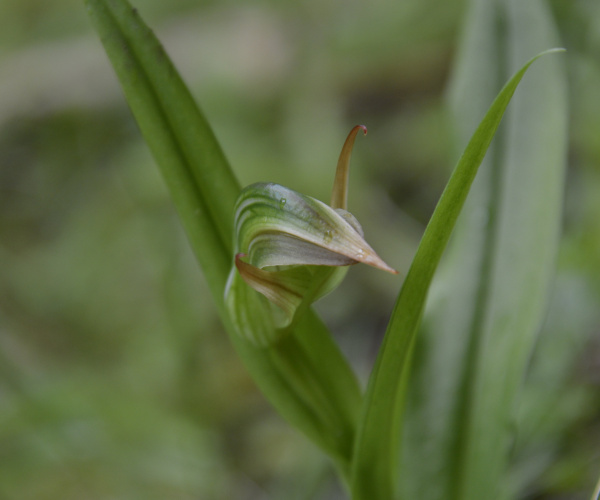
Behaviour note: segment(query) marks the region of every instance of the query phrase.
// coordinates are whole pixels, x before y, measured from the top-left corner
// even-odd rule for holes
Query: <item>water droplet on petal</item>
[[[286,204],[287,202],[286,198],[281,198],[279,201],[280,208],[283,208]]]
[[[333,238],[333,234],[331,230],[327,230],[324,234],[324,243],[328,244],[329,243],[331,242]]]
[[[361,248],[356,254],[356,258],[360,260],[364,258],[365,257],[365,253]]]

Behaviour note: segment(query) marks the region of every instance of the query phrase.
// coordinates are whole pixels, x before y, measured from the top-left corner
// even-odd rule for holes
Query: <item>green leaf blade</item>
[[[484,497],[511,497],[505,482],[511,436],[515,431],[513,415],[525,371],[546,305],[558,242],[566,150],[566,84],[560,58],[545,58],[524,78],[471,191],[447,256],[432,286],[432,295],[419,348],[420,362],[413,375],[414,389],[408,420],[403,466],[407,467],[402,498],[411,498],[417,491],[422,499],[472,500]],[[543,2],[535,0],[526,2],[477,0],[473,2],[450,94],[461,140],[465,142],[497,85],[523,58],[557,42],[553,23]],[[427,448],[419,443],[426,438]]]
[[[326,327],[314,311],[310,310],[301,319],[293,334],[287,335],[268,348],[262,348],[234,333],[230,335],[231,340],[257,385],[281,415],[290,423],[299,429],[331,457],[344,481],[349,482],[353,443],[362,397],[356,377]],[[228,331],[232,332],[234,327],[228,326]]]
[[[398,467],[398,435],[407,388],[414,343],[432,278],[466,198],[478,168],[494,135],[509,102],[524,74],[541,54],[532,59],[513,76],[498,95],[475,132],[457,165],[444,191],[424,234],[395,306],[373,373],[370,380],[359,428],[353,466],[353,499],[358,500],[366,499],[383,500],[394,498],[396,475]]]
[[[210,128],[157,39],[127,2],[122,0],[85,0],[89,14],[122,85],[125,95],[142,133],[147,142],[168,186],[193,248],[207,278],[213,297],[219,308],[223,310],[223,291],[229,270],[232,245],[233,206],[240,188]]]
[[[343,477],[348,478],[354,432],[362,397],[355,375],[325,326],[311,309],[291,334],[271,348],[258,347],[236,334],[224,303],[224,290],[233,261],[233,210],[240,188],[208,124],[157,39],[126,0],[85,0],[91,20],[100,37],[121,84],[130,107],[164,177],[194,252],[202,268],[222,320],[235,348],[260,389],[285,419],[302,431],[333,458]]]
[[[483,249],[484,272],[463,267],[466,273],[480,273],[479,289],[483,291],[477,304],[477,319],[470,332],[473,346],[462,381],[463,406],[458,410],[462,424],[457,433],[453,455],[457,464],[453,491],[456,499],[474,500],[490,494],[503,495],[507,493],[503,481],[507,466],[512,432],[511,424],[519,392],[531,353],[543,319],[553,276],[560,230],[566,149],[566,83],[559,59],[549,58],[541,63],[538,71],[531,73],[515,98],[515,105],[508,116],[505,133],[501,136],[503,154],[498,156],[493,167],[499,180],[489,195],[495,216],[490,225],[491,246]],[[507,66],[514,67],[516,59],[556,40],[550,15],[541,1],[524,2],[505,2],[507,22],[512,34],[507,40]]]

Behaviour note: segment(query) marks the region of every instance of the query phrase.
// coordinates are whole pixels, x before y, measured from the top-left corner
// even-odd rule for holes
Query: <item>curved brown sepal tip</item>
[[[347,195],[349,175],[349,167],[353,146],[358,132],[362,129],[364,136],[368,133],[365,125],[357,125],[352,128],[345,141],[338,160],[330,204],[331,208],[336,208],[347,209]]]

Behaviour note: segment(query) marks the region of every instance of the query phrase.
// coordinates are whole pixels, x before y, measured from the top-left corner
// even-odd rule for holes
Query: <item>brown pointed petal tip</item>
[[[357,261],[371,266],[376,268],[390,273],[396,275],[400,273],[392,268],[381,259],[376,253],[372,252],[365,252],[364,255],[360,255],[356,257]]]

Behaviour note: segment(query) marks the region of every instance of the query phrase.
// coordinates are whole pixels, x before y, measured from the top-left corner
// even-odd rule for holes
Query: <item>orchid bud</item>
[[[253,184],[242,191],[235,206],[235,248],[234,263],[228,281],[225,294],[226,304],[238,333],[257,344],[267,345],[290,330],[310,304],[331,291],[340,284],[350,264],[363,263],[396,274],[375,252],[365,240],[362,229],[355,217],[346,210],[349,162],[356,134],[362,129],[366,135],[366,128],[360,125],[353,128],[345,142],[338,163],[330,205],[277,184],[269,183]]]

